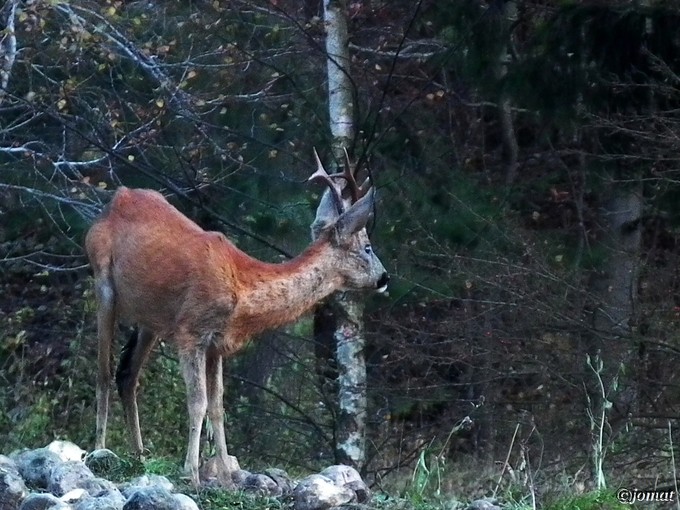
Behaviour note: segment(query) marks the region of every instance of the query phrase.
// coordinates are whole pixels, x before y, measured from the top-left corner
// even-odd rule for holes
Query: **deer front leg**
[[[223,386],[223,361],[221,355],[213,347],[208,351],[206,375],[207,379],[208,415],[212,428],[215,443],[217,480],[225,488],[233,488],[234,486],[231,476],[233,472],[238,471],[240,467],[236,457],[228,455],[224,425]]]
[[[206,383],[206,352],[204,347],[195,346],[186,348],[180,348],[180,364],[187,391],[187,405],[189,417],[189,435],[187,451],[184,466],[184,470],[196,488],[200,485],[198,468],[199,462],[201,429],[203,420],[206,414],[207,406]],[[181,341],[177,342],[182,345]]]

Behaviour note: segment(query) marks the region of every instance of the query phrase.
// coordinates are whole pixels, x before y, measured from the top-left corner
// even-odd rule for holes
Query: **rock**
[[[85,489],[90,496],[97,497],[108,495],[120,498],[123,500],[125,499],[121,492],[113,482],[99,477],[89,479],[85,478],[81,488]]]
[[[69,441],[64,441],[54,440],[45,448],[48,450],[53,452],[58,455],[63,462],[76,461],[82,461],[85,456],[86,452],[75,444]]]
[[[74,506],[73,505],[74,510],[121,510],[124,506],[116,506],[110,501],[99,498],[90,498],[80,502]]]
[[[104,484],[105,480],[99,479],[95,480],[95,477],[91,470],[83,463],[79,461],[71,461],[58,464],[51,471],[47,488],[49,492],[57,496],[61,496],[74,489],[82,488],[91,494],[105,489]]]
[[[295,484],[286,471],[276,468],[269,468],[264,471],[264,474],[273,479],[280,488],[283,495],[287,495],[291,493],[295,487]]]
[[[32,493],[24,500],[18,510],[71,510],[71,506],[65,503],[55,496],[47,493]]]
[[[57,454],[45,448],[39,448],[34,450],[26,450],[13,455],[13,459],[16,463],[17,468],[25,482],[30,488],[47,489],[49,482],[51,473],[54,467],[63,463]]]
[[[78,502],[89,497],[89,493],[85,489],[81,488],[77,488],[69,491],[60,497],[59,499],[64,502],[69,504],[73,504]]]
[[[15,453],[10,457],[0,455],[0,510],[199,510],[197,503],[187,495],[173,493],[174,485],[167,477],[156,475],[142,475],[119,487],[109,480],[96,476],[89,466],[106,473],[121,466],[121,459],[108,449],[97,450],[86,456],[74,443],[56,440],[47,447]],[[291,494],[295,510],[326,510],[346,504],[361,504],[369,500],[370,492],[357,471],[351,467],[338,465],[329,467],[320,473],[306,477],[296,484],[284,470],[271,468],[262,473],[255,474],[239,469],[223,471],[222,477],[212,478],[222,487],[226,486],[222,478],[227,477],[245,492],[263,497],[278,497]],[[469,510],[499,510],[491,500],[479,500],[471,503]],[[44,489],[51,493],[30,493],[31,488]]]
[[[356,502],[363,503],[370,499],[370,490],[361,477],[358,471],[351,466],[341,465],[332,465],[320,472],[320,474],[329,478],[338,486],[348,488],[354,491],[356,496]]]
[[[119,491],[103,493],[95,497],[88,496],[73,505],[74,510],[122,510],[125,503],[125,499]]]
[[[24,499],[28,496],[29,492],[14,462],[6,456],[0,456],[0,510],[16,510]]]
[[[240,487],[246,492],[254,495],[268,497],[272,496],[274,497],[282,495],[282,490],[273,479],[266,475],[262,474],[252,474],[248,476]]]
[[[132,493],[123,507],[123,510],[176,510],[177,506],[177,501],[172,493],[165,489],[160,487],[149,486],[147,487],[140,487]]]
[[[296,510],[324,510],[355,501],[356,496],[353,490],[336,485],[330,478],[319,474],[315,474],[304,478],[298,484],[293,492],[293,496]]]
[[[357,503],[366,503],[370,500],[371,496],[370,490],[363,480],[358,481],[350,482],[344,486],[349,489],[354,491],[356,498]]]
[[[12,458],[8,457],[5,455],[0,454],[0,468],[3,468],[15,471],[19,472],[18,471],[18,467],[16,463]]]
[[[207,481],[209,485],[215,484],[223,486],[225,488],[235,488],[236,484],[233,479],[235,474],[240,470],[240,466],[236,457],[231,455],[227,455],[225,462],[224,470],[221,468],[221,464],[215,456],[206,459],[199,468],[199,476],[200,480]]]
[[[83,462],[97,475],[105,475],[121,468],[121,459],[109,449],[97,449],[86,455]]]
[[[156,486],[164,489],[169,492],[174,491],[174,484],[167,478],[165,476],[152,474],[148,475],[145,474],[135,478],[130,481],[125,483],[120,486],[121,492],[126,499],[130,497],[134,492],[141,488],[150,487],[154,487]]]
[[[482,499],[476,500],[470,503],[466,509],[467,510],[501,510],[496,501],[492,499],[488,498],[484,498]]]
[[[240,469],[232,473],[232,479],[234,483],[237,487],[241,487],[249,475],[253,474],[249,471],[241,469]]]
[[[177,504],[177,510],[199,510],[198,506],[194,500],[185,494],[178,493],[176,494],[172,494]]]

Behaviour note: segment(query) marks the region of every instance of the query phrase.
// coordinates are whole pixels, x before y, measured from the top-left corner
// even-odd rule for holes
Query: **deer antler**
[[[341,192],[338,186],[332,178],[336,176],[335,173],[333,176],[329,175],[323,166],[315,148],[313,150],[317,165],[316,171],[308,178],[308,182],[315,181],[319,181],[324,183],[329,186],[332,197],[337,209],[338,213],[341,214],[344,212],[344,207]]]
[[[347,150],[343,148],[345,156],[345,167],[343,173],[337,175],[345,179],[351,195],[352,203],[356,203],[361,198],[366,195],[370,188],[370,177],[366,178],[363,183],[359,186],[356,181],[356,166],[351,163]]]
[[[343,189],[338,185],[334,179],[341,178],[345,180],[346,186],[349,191],[352,205],[367,194],[371,186],[370,179],[368,176],[361,185],[358,185],[356,179],[356,166],[351,163],[347,150],[343,148],[345,156],[345,163],[343,172],[339,173],[329,174],[323,166],[315,149],[314,153],[317,164],[317,169],[308,179],[308,181],[320,181],[326,184],[330,187],[334,201],[340,214],[344,209],[342,194]]]

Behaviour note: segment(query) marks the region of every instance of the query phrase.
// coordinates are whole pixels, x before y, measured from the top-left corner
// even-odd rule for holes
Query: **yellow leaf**
[[[164,105],[164,100],[161,98],[160,98],[156,100],[155,103],[159,108],[162,108]]]
[[[127,160],[131,162],[134,161],[135,158],[134,155],[128,155],[127,158]]]

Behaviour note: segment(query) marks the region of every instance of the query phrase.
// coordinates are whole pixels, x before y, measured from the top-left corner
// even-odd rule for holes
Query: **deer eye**
[[[367,254],[371,254],[372,252],[372,248],[370,244],[366,244],[364,248],[364,250]]]

